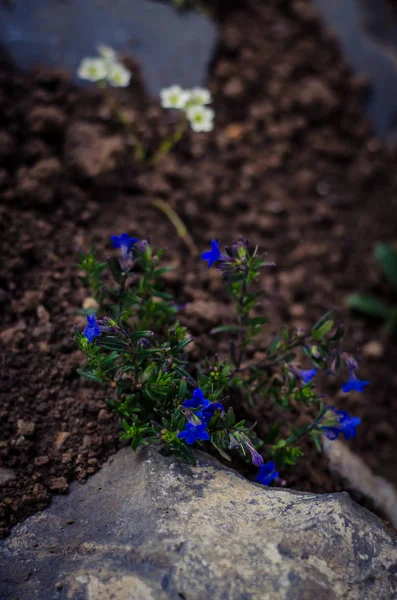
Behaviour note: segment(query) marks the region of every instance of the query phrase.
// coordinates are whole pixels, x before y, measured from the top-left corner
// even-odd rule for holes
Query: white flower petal
[[[213,121],[214,119],[215,113],[212,109],[205,107],[201,105],[195,105],[188,108],[186,114],[192,128],[196,132],[208,132],[212,130],[214,125]]]
[[[131,72],[122,64],[117,62],[109,65],[107,77],[110,84],[114,87],[126,87],[129,85],[131,78]]]
[[[107,68],[106,63],[103,59],[95,58],[84,58],[81,62],[78,68],[77,73],[80,78],[83,79],[95,82],[105,79],[107,74]]]
[[[160,91],[161,105],[164,108],[184,109],[188,101],[189,97],[189,92],[183,89],[178,85],[173,85]]]
[[[106,60],[112,61],[116,61],[117,59],[117,54],[114,49],[106,45],[102,44],[98,45],[97,49],[101,57]]]
[[[195,87],[190,90],[189,95],[189,103],[196,105],[206,105],[212,103],[212,98],[211,93],[208,89],[199,87]]]

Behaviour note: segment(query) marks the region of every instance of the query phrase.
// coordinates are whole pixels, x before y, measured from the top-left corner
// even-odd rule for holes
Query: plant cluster
[[[183,113],[183,118],[172,134],[161,142],[156,152],[150,157],[148,151],[143,146],[132,126],[125,118],[123,112],[114,95],[107,97],[113,116],[124,127],[126,136],[135,147],[135,159],[153,164],[169,153],[182,138],[189,124],[193,132],[209,132],[213,130],[215,111],[207,106],[212,102],[211,94],[208,89],[197,87],[189,90],[183,89],[177,85],[173,85],[160,91],[161,104],[163,108],[179,110]],[[131,73],[118,59],[116,52],[111,48],[105,45],[98,46],[99,57],[93,58],[84,58],[79,65],[77,73],[80,78],[96,83],[100,88],[115,87],[126,87],[130,84]]]
[[[230,461],[234,452],[250,460],[259,470],[255,480],[265,485],[279,479],[278,469],[294,465],[301,454],[300,442],[309,435],[320,450],[322,434],[333,440],[341,434],[347,439],[353,436],[360,419],[323,403],[314,383],[319,369],[336,376],[342,369],[347,369],[348,377],[342,388],[345,392],[362,390],[368,383],[357,378],[357,361],[342,349],[343,326],[336,324],[334,312],[329,312],[308,331],[283,329],[264,349],[263,332],[269,318],[259,314],[262,293],[257,287],[260,270],[274,265],[241,238],[222,252],[219,241],[213,240],[210,250],[202,254],[202,259],[220,271],[235,307],[236,322],[216,327],[211,334],[226,333],[230,338],[230,356],[220,359],[217,355],[205,358],[197,365],[190,363],[188,349],[191,339],[176,317],[181,309],[164,289],[163,275],[170,268],[161,266],[162,251],[155,251],[150,240],[133,238],[125,233],[111,238],[113,246],[119,249],[119,256],[98,263],[94,249],[80,256],[79,266],[83,273],[82,280],[90,288],[98,308],[87,312],[87,325],[82,333],[75,330],[76,343],[87,358],[87,363],[80,370],[81,375],[95,382],[115,387],[116,398],[110,399],[107,405],[119,415],[122,429],[122,439],[130,441],[133,448],[157,442],[166,453],[172,453],[194,464],[193,447],[213,448],[226,460]],[[296,428],[291,425],[288,436],[282,435],[283,423],[269,423],[266,438],[258,439],[254,426],[236,418],[230,403],[230,398],[245,399],[253,405],[263,397],[285,410],[286,418],[297,410],[307,411],[307,423]],[[297,352],[311,365],[302,369]],[[262,358],[255,360],[255,348],[260,349]],[[309,418],[313,405],[316,409],[316,418]]]
[[[348,307],[370,317],[382,320],[385,324],[386,331],[392,334],[397,333],[397,303],[393,305],[370,293],[360,293],[351,295],[348,299]],[[375,258],[381,270],[393,287],[397,290],[397,252],[389,243],[379,243],[375,248]]]
[[[113,87],[127,87],[131,79],[131,73],[118,59],[116,52],[108,46],[104,45],[98,45],[99,57],[92,58],[88,57],[83,59],[80,64],[77,71],[78,76],[82,79],[97,83],[102,88],[108,84]]]

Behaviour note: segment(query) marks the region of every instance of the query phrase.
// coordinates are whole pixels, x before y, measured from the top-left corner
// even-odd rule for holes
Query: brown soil
[[[131,153],[100,92],[76,90],[61,71],[38,70],[32,77],[21,74],[3,58],[0,63],[0,210],[1,229],[0,301],[2,308],[0,414],[0,466],[11,469],[16,475],[0,487],[0,531],[3,536],[13,524],[46,505],[54,493],[64,493],[72,480],[84,481],[120,446],[117,419],[105,409],[109,391],[81,379],[75,370],[83,361],[72,340],[72,324],[83,327],[84,319],[73,314],[87,296],[79,282],[75,265],[77,251],[94,243],[103,258],[110,252],[109,235],[126,231],[139,236],[151,235],[155,247],[167,246],[167,257],[176,270],[167,280],[178,301],[189,303],[183,319],[196,339],[192,359],[227,350],[225,339],[216,340],[207,333],[215,323],[228,323],[233,317],[218,273],[191,257],[166,218],[151,205],[152,198],[163,197],[175,207],[201,251],[213,237],[227,243],[242,234],[269,251],[279,268],[264,273],[261,282],[270,295],[265,309],[272,319],[269,335],[281,324],[308,326],[331,306],[341,307],[347,293],[380,285],[380,276],[372,260],[372,244],[395,237],[396,192],[395,153],[374,137],[362,111],[364,84],[350,73],[333,38],[322,29],[308,0],[248,0],[244,9],[221,15],[221,42],[211,70],[209,85],[215,97],[216,127],[212,134],[190,135],[153,171],[145,171],[131,161]],[[360,373],[372,382],[365,394],[346,397],[337,391],[340,381],[327,388],[333,403],[361,417],[364,421],[352,446],[377,473],[397,483],[395,464],[397,348],[375,325],[349,315],[341,308],[341,316],[347,325],[348,346],[364,358]],[[148,145],[170,131],[174,117],[160,109],[157,102],[146,97],[134,63],[134,85],[119,94],[127,113]],[[325,459],[308,446],[306,459],[288,476],[288,485],[296,489],[326,492],[342,489],[343,484],[328,473]],[[259,431],[266,429],[270,414],[260,406],[248,416],[259,421]]]

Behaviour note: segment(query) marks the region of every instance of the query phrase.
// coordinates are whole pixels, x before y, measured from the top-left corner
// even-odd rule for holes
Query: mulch
[[[395,239],[396,189],[395,151],[375,137],[364,115],[365,82],[350,72],[332,35],[323,29],[309,0],[250,0],[231,11],[219,11],[220,42],[208,76],[216,111],[216,127],[211,134],[187,135],[172,154],[150,171],[137,164],[100,91],[77,89],[62,70],[39,68],[32,74],[21,74],[3,55],[0,59],[0,302],[1,306],[0,463],[16,475],[0,486],[0,535],[6,536],[10,526],[47,505],[53,494],[66,492],[71,481],[85,482],[120,445],[118,421],[105,407],[112,392],[81,379],[76,370],[83,361],[72,340],[73,324],[83,327],[84,319],[74,314],[87,296],[78,279],[77,251],[95,244],[101,257],[110,255],[109,235],[126,231],[141,238],[150,235],[154,246],[167,248],[166,258],[176,269],[167,279],[167,286],[187,308],[181,319],[195,338],[192,359],[227,352],[226,337],[215,338],[207,333],[216,324],[228,324],[234,316],[219,275],[191,256],[167,219],[151,204],[154,197],[168,201],[183,219],[200,251],[205,249],[212,237],[228,244],[241,234],[270,253],[278,268],[263,272],[260,283],[268,294],[264,310],[270,318],[269,339],[281,324],[308,327],[329,308],[336,307],[347,329],[347,347],[361,358],[360,375],[372,382],[363,395],[342,395],[339,380],[325,386],[331,403],[361,417],[363,422],[351,446],[374,471],[395,483],[397,347],[376,324],[347,313],[344,302],[347,295],[358,290],[389,292],[371,256],[375,242]],[[176,117],[160,108],[157,100],[146,97],[137,65],[130,58],[128,64],[134,73],[132,87],[117,93],[126,113],[148,146],[154,147],[172,128]],[[294,471],[284,473],[291,488],[316,492],[343,490],[343,482],[328,472],[326,460],[308,443],[305,458]],[[239,407],[250,422],[258,421],[258,433],[264,433],[276,413],[265,402],[254,409]]]

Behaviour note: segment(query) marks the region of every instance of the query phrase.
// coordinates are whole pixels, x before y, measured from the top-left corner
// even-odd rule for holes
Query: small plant
[[[213,130],[215,113],[212,109],[207,106],[212,100],[209,90],[204,88],[196,87],[190,90],[185,90],[177,85],[173,85],[160,91],[161,104],[163,108],[180,110],[183,114],[183,118],[173,134],[161,142],[158,149],[149,156],[149,152],[144,148],[136,133],[132,128],[131,124],[126,121],[124,114],[114,95],[107,95],[107,99],[113,115],[125,128],[127,138],[131,141],[135,148],[134,158],[152,165],[156,163],[173,149],[183,136],[189,123],[193,132],[209,132]],[[116,52],[108,46],[100,45],[98,51],[100,56],[95,58],[84,58],[79,65],[77,72],[80,78],[96,83],[100,88],[117,87],[126,87],[130,84],[131,72],[118,60]]]
[[[385,324],[385,328],[389,333],[394,334],[397,332],[397,305],[392,305],[372,294],[368,293],[353,294],[349,297],[347,302],[350,309],[355,310],[365,315],[382,320]],[[374,254],[380,268],[392,286],[397,289],[397,251],[389,244],[385,243],[381,243],[376,246]]]
[[[309,332],[284,329],[265,348],[262,332],[269,319],[258,314],[262,292],[256,288],[260,269],[273,266],[242,238],[223,251],[214,239],[210,250],[202,254],[202,258],[220,271],[237,311],[235,323],[222,325],[212,330],[212,334],[227,334],[230,338],[230,354],[222,360],[217,355],[192,365],[187,351],[192,340],[177,319],[179,308],[163,287],[162,276],[170,268],[161,266],[162,251],[155,251],[149,240],[140,240],[125,233],[111,238],[114,247],[119,249],[120,257],[97,262],[94,250],[80,256],[80,268],[83,272],[82,280],[91,289],[97,305],[97,315],[87,310],[87,325],[83,332],[75,331],[76,343],[88,360],[80,370],[81,375],[95,382],[115,387],[117,398],[108,401],[108,406],[119,415],[124,439],[130,441],[133,449],[152,443],[160,444],[163,450],[194,463],[193,446],[213,448],[228,461],[233,451],[250,460],[259,470],[256,480],[265,485],[280,479],[278,469],[294,465],[302,453],[300,443],[305,436],[310,436],[320,450],[322,434],[333,440],[341,434],[347,439],[354,435],[360,420],[334,408],[324,406],[313,382],[319,369],[335,376],[344,366],[348,371],[348,378],[342,389],[361,391],[369,382],[358,380],[356,360],[342,349],[343,326],[336,326],[334,312],[327,313]],[[299,428],[290,427],[288,436],[283,435],[285,423],[269,423],[266,438],[259,440],[253,427],[236,418],[230,400],[239,403],[244,396],[252,405],[264,397],[291,415],[298,410],[307,412],[307,423]],[[297,361],[297,350],[311,365],[304,370]],[[263,358],[254,359],[255,348],[261,350]],[[316,418],[310,418],[313,405],[316,409]]]

